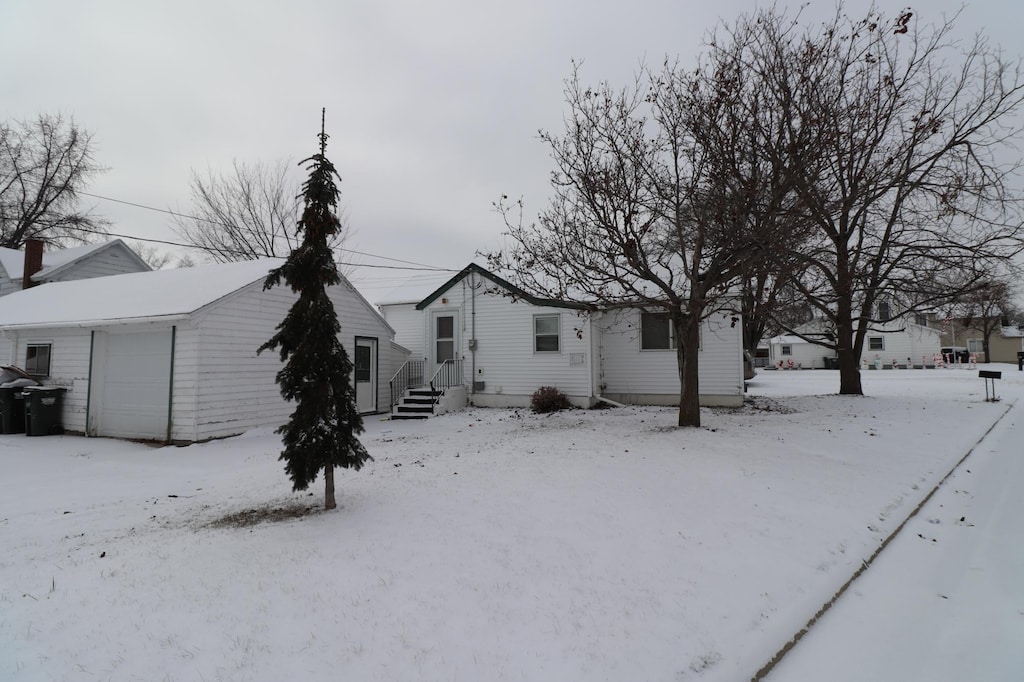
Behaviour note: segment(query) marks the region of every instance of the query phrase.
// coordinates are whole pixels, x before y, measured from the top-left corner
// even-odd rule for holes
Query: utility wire
[[[137,241],[210,251],[208,248],[195,245],[156,239],[139,237],[99,230],[93,230],[86,228],[74,228],[75,231],[133,240]],[[365,268],[411,271],[432,272],[455,272],[454,270],[427,266],[419,267],[413,267],[392,265],[372,264],[338,261],[338,265]],[[243,255],[243,252],[218,249],[219,252]]]
[[[358,267],[447,272],[456,272],[452,269],[440,267],[339,247],[338,251],[414,266],[407,268],[395,266],[346,263],[340,264]],[[77,190],[77,194],[166,214],[176,217],[204,222],[223,227],[233,228],[233,226],[222,222],[128,201]],[[172,246],[197,249],[207,251],[215,251],[207,247],[191,244],[117,234],[95,230],[81,229],[77,230],[86,232],[161,244]],[[243,256],[243,252],[220,249],[215,250]]]

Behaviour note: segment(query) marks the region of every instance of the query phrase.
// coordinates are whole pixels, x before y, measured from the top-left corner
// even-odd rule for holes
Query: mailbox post
[[[986,398],[986,402],[994,402],[998,401],[995,390],[995,380],[1001,378],[1001,371],[985,370],[979,370],[979,377],[985,379]],[[991,383],[991,398],[989,394],[989,386]]]

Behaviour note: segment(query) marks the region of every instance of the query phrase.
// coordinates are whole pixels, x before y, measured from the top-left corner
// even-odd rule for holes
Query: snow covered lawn
[[[1024,391],[1024,376],[1005,364],[999,403],[986,403],[977,371],[895,370],[863,373],[867,397],[839,397],[837,371],[760,372],[742,410],[705,410],[702,430],[676,430],[672,408],[630,408],[534,415],[526,411],[472,409],[421,422],[368,421],[364,440],[376,461],[357,473],[339,471],[339,509],[250,526],[216,524],[227,515],[255,509],[321,505],[320,483],[308,493],[292,493],[278,457],[279,441],[269,430],[185,448],[155,448],[98,438],[0,436],[0,680],[748,680],[808,619]]]

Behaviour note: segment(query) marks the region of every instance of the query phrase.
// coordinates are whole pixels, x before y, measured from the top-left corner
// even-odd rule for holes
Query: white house
[[[64,387],[63,422],[66,430],[90,435],[178,442],[192,442],[237,434],[258,426],[282,425],[293,408],[281,398],[275,377],[282,364],[274,350],[257,355],[257,348],[270,337],[296,298],[287,286],[262,289],[268,271],[282,261],[264,260],[145,272],[46,284],[0,298],[0,335],[10,343],[6,362],[24,367],[48,385]],[[342,326],[341,341],[354,361],[357,402],[361,413],[372,413],[389,409],[388,380],[408,353],[393,343],[394,332],[378,313],[346,280],[329,291]]]
[[[30,285],[35,285],[49,282],[68,281],[135,272],[151,271],[151,267],[119,238],[110,241],[69,248],[45,251],[42,242],[35,240],[27,240],[24,251],[0,247],[0,296],[23,290],[27,272]]]
[[[916,367],[931,366],[933,355],[941,351],[941,330],[929,326],[923,316],[904,316],[872,325],[866,336],[864,347],[859,362],[874,367],[879,364],[884,367]],[[811,322],[797,329],[802,336],[791,334],[776,336],[769,340],[769,358],[770,366],[798,367],[806,369],[825,369],[829,358],[835,357],[835,353],[826,347],[810,342],[807,338],[823,338],[827,334],[821,325]]]
[[[678,404],[679,384],[675,343],[665,314],[637,309],[599,310],[585,304],[536,298],[480,266],[472,264],[438,287],[415,301],[414,287],[405,286],[378,305],[385,319],[396,329],[396,340],[411,351],[410,363],[423,362],[422,384],[465,386],[468,401],[478,406],[525,406],[540,386],[555,386],[579,406],[589,406],[600,400],[642,404]],[[741,405],[743,392],[742,331],[734,314],[724,313],[712,317],[702,325],[700,355],[700,398],[703,405]],[[400,390],[417,382],[400,381]]]
[[[769,354],[769,367],[776,367],[810,369],[821,369],[826,368],[826,357],[830,358],[835,356],[834,352],[824,347],[810,342],[796,335],[779,335],[768,340]]]

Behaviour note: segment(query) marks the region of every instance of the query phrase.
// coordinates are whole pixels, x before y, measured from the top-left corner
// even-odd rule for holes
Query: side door
[[[433,311],[431,322],[431,346],[430,351],[432,356],[431,369],[428,377],[423,378],[428,381],[445,361],[451,361],[457,358],[459,343],[458,333],[459,329],[457,311]]]
[[[355,341],[354,376],[357,409],[360,414],[373,413],[377,411],[377,338],[357,337]]]

